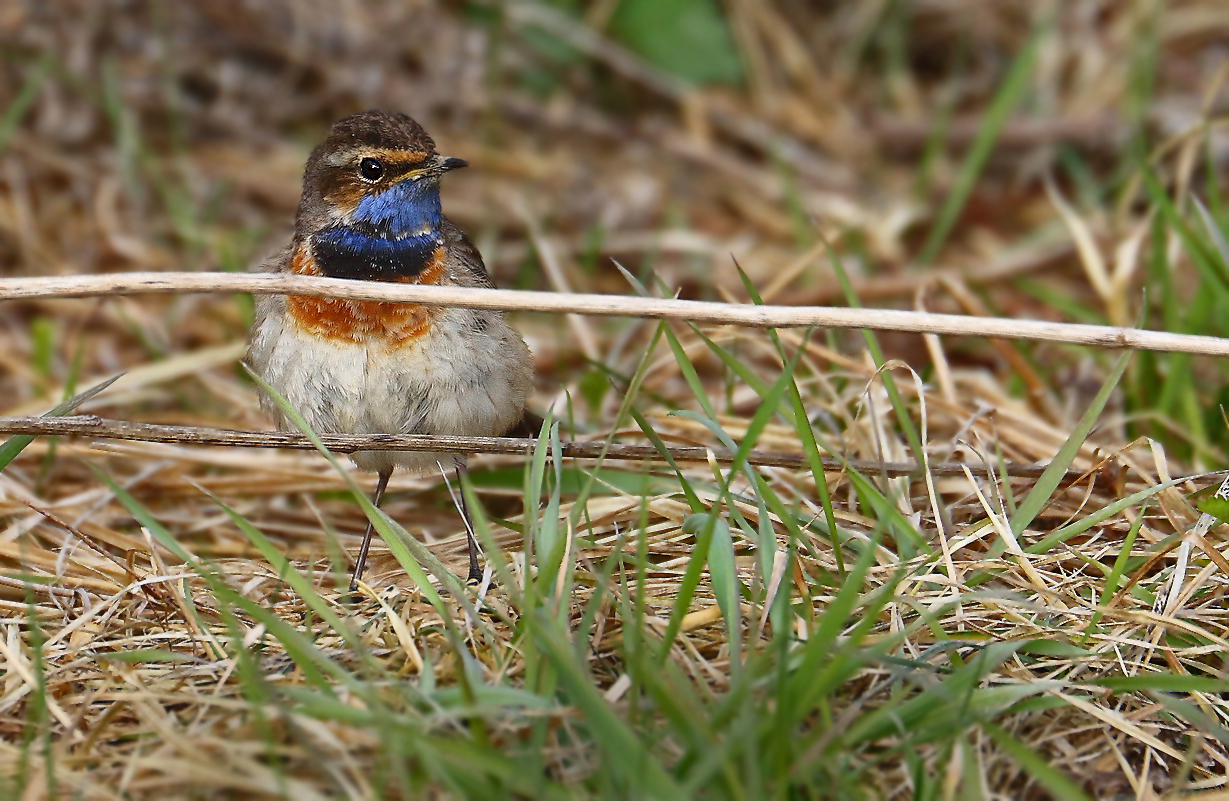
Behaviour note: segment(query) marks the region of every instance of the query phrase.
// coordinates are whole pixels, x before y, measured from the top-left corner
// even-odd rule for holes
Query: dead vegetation
[[[1184,495],[1209,481],[1165,484],[1171,477],[1224,468],[1223,366],[1207,358],[1136,356],[1111,394],[1098,398],[1118,355],[1056,345],[884,335],[778,333],[673,324],[674,348],[654,322],[524,314],[516,320],[538,359],[537,409],[551,408],[575,436],[646,443],[645,426],[665,443],[799,452],[805,442],[787,401],[757,417],[791,358],[806,419],[826,448],[847,459],[968,463],[968,476],[825,475],[842,546],[834,548],[818,478],[806,469],[567,463],[526,485],[520,456],[479,456],[473,480],[505,554],[478,616],[445,591],[438,605],[386,549],[375,554],[363,603],[344,605],[340,548],[353,553],[366,521],[341,475],[316,453],[38,438],[0,473],[0,785],[30,797],[135,798],[650,795],[654,770],[619,767],[616,730],[574,680],[582,677],[670,781],[713,798],[791,789],[800,797],[1146,797],[1224,786],[1229,761],[1223,661],[1229,635],[1223,531],[1183,536],[1199,515]],[[698,87],[638,54],[614,2],[571,15],[553,4],[389,2],[56,2],[0,6],[0,276],[247,268],[288,237],[305,152],[333,118],[371,106],[406,110],[471,167],[444,185],[445,212],[473,235],[502,287],[631,294],[613,259],[656,290],[698,299],[747,301],[739,266],[766,303],[866,305],[1126,325],[1224,336],[1223,263],[1190,203],[1198,195],[1217,213],[1229,146],[1223,130],[1229,14],[1214,0],[1102,2],[724,3],[742,84]],[[252,388],[239,369],[250,308],[247,298],[195,295],[11,303],[0,306],[0,415],[36,415],[120,370],[125,376],[79,411],[140,422],[263,429]],[[386,511],[459,574],[465,553],[457,516],[442,482],[394,475]],[[795,695],[763,690],[784,640],[803,669],[818,637],[832,638],[822,676],[842,676],[801,719],[761,732],[732,708],[779,716]],[[1034,478],[1005,480],[999,465],[1048,463],[1074,438],[1069,467],[1086,478],[1034,501]],[[339,630],[214,499],[262,531],[344,624]],[[712,575],[722,535],[692,501],[725,523],[741,592],[732,602]],[[706,735],[729,754],[730,776],[696,780]],[[1002,124],[980,171],[968,165],[998,113]],[[1003,89],[1031,46],[1033,59],[1008,110]],[[526,557],[532,544],[564,543],[554,566]],[[693,567],[697,541],[713,536],[708,568]],[[208,567],[185,564],[156,526]],[[851,279],[843,290],[827,244]]]

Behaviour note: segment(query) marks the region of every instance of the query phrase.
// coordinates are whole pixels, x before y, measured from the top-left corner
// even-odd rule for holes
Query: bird
[[[500,436],[527,425],[525,405],[534,384],[533,357],[525,342],[498,311],[301,296],[265,295],[257,299],[247,356],[251,369],[296,410],[317,433]],[[257,271],[424,285],[494,287],[480,253],[468,237],[441,212],[440,181],[447,172],[467,166],[466,160],[437,154],[435,142],[417,122],[405,114],[374,110],[339,119],[307,159],[291,244],[257,267]],[[358,468],[378,474],[373,503],[379,509],[394,468],[421,474],[452,468],[459,484],[466,469],[467,454],[359,450],[349,456]],[[475,533],[462,497],[460,508],[468,540],[469,582],[482,580]],[[355,564],[349,591],[354,593],[363,574],[374,528],[369,520]],[[272,396],[262,391],[260,405],[281,430],[296,430]]]

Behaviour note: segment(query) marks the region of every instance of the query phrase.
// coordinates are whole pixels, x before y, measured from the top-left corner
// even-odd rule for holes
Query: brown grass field
[[[537,362],[534,408],[559,424],[525,454],[475,456],[470,471],[493,581],[464,588],[465,535],[443,480],[395,474],[362,599],[347,600],[345,577],[367,519],[350,481],[369,494],[375,478],[309,451],[41,436],[0,446],[0,799],[320,798],[1229,798],[1229,549],[1224,526],[1195,507],[1227,466],[1226,363],[1211,357],[895,332],[750,328],[628,318],[515,313]],[[0,416],[37,416],[120,372],[124,375],[76,411],[138,423],[267,430],[242,360],[252,298],[222,293],[3,301],[3,279],[136,272],[246,271],[288,242],[306,154],[336,118],[372,107],[408,112],[470,168],[445,178],[444,211],[473,237],[501,288],[898,309],[1229,336],[1229,194],[1229,6],[1221,0],[652,0],[431,2],[427,0],[0,0]],[[799,454],[805,467],[662,460],[667,445]],[[563,459],[558,440],[652,445],[659,459]]]

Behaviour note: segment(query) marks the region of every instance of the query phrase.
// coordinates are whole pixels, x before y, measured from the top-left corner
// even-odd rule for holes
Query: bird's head
[[[296,239],[309,245],[320,273],[330,276],[382,280],[412,278],[428,264],[442,245],[439,179],[445,172],[467,165],[462,159],[444,157],[436,153],[434,140],[412,119],[404,115],[372,110],[335,122],[327,137],[310,155],[305,172],[303,192],[296,221]]]

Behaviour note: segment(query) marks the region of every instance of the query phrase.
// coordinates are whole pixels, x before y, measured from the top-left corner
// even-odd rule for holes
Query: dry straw
[[[863,308],[766,306],[624,296],[483,289],[396,284],[275,274],[185,273],[134,273],[0,279],[0,300],[39,299],[141,294],[242,292],[260,294],[284,294],[516,311],[640,317],[767,328],[813,327],[885,330],[928,334],[1050,341],[1093,346],[1229,356],[1229,339],[1116,327]]]
[[[60,436],[76,436],[166,443],[242,447],[273,447],[311,451],[315,446],[306,436],[285,432],[253,431],[153,424],[101,418],[92,414],[64,417],[0,417],[0,434]],[[508,454],[526,453],[534,447],[536,440],[527,438],[376,434],[372,435],[344,435],[326,434],[319,437],[328,450],[339,453],[374,450]],[[631,460],[660,460],[664,453],[677,462],[713,462],[729,464],[735,460],[736,453],[728,449],[697,446],[666,446],[661,449],[647,445],[576,441],[560,443],[561,456],[572,458]],[[850,468],[863,472],[883,473],[892,476],[910,475],[919,468],[915,463],[868,460],[839,460],[828,457],[823,460],[826,469],[833,471]],[[802,454],[751,449],[745,456],[746,464],[801,469],[807,465]],[[963,475],[966,466],[960,463],[935,463],[926,465],[931,474],[948,476]],[[1017,478],[1037,478],[1045,470],[1044,466],[1010,464],[1007,468],[1010,475]],[[1070,469],[1064,478],[1068,482],[1078,481],[1084,474]]]

